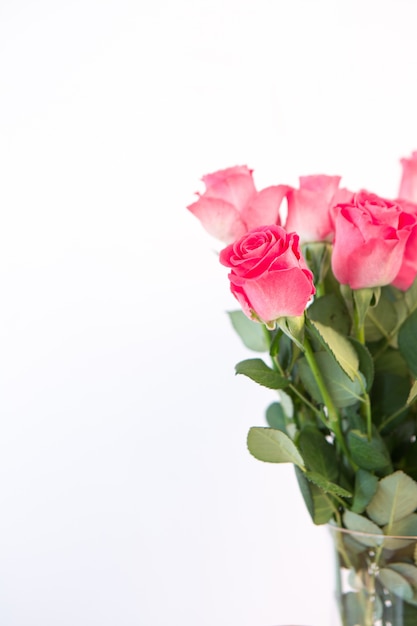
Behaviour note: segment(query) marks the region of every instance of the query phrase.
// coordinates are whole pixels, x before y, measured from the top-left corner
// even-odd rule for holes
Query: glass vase
[[[336,595],[339,618],[339,626],[417,626],[417,537],[405,537],[370,534],[350,531],[335,527],[330,527],[334,543],[336,562]]]

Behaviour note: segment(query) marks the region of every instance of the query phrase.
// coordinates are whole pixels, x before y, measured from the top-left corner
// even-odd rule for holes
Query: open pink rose
[[[203,177],[206,188],[205,192],[199,196],[198,200],[187,207],[201,222],[204,228],[213,236],[225,243],[230,243],[240,237],[251,229],[264,224],[280,224],[279,209],[288,187],[283,185],[271,186],[257,192],[252,177],[252,171],[246,166],[236,166],[227,169],[221,170]]]
[[[402,178],[400,183],[399,194],[398,194],[401,199],[406,200],[410,202],[417,203],[417,151],[413,152],[412,153],[411,157],[401,159],[402,171]]]
[[[300,252],[298,234],[288,233],[281,226],[271,225],[257,228],[249,232],[236,242],[226,247],[220,254],[220,262],[231,269],[229,275],[231,290],[247,316],[268,323],[284,316],[298,316],[302,314],[315,291],[313,283],[313,276]]]
[[[295,231],[299,234],[301,243],[323,241],[332,241],[334,232],[333,224],[331,216],[331,210],[334,205],[344,202],[349,202],[354,194],[345,189],[339,189],[340,176],[314,175],[311,176],[300,177],[300,189],[292,189],[287,193],[288,207],[288,215],[285,227],[288,232]]]
[[[334,208],[335,238],[332,257],[332,268],[335,276],[340,283],[349,285],[353,289],[381,286],[389,284],[397,277],[403,262],[406,243],[415,224],[415,218],[401,207],[396,201],[387,200],[362,190],[353,197],[352,202],[338,205]]]

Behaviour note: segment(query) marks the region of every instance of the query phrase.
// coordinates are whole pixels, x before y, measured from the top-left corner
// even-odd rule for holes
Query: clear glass
[[[339,622],[336,626],[417,626],[417,537],[376,535],[349,531],[331,526],[330,528],[334,543],[336,562],[336,594]]]

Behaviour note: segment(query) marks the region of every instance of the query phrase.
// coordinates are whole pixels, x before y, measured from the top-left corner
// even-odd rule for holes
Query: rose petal
[[[187,207],[200,221],[209,234],[227,244],[241,237],[247,230],[245,225],[239,213],[235,207],[229,203],[219,199],[209,198],[202,196],[198,200]]]
[[[242,174],[238,173],[229,176],[223,180],[218,179],[209,185],[207,190],[202,197],[211,198],[217,198],[230,203],[241,213],[256,194],[256,189],[251,174]],[[202,178],[205,182],[206,177]]]
[[[280,224],[280,207],[283,199],[291,188],[285,185],[277,185],[268,187],[258,192],[247,207],[242,212],[242,216],[249,231],[261,225]]]

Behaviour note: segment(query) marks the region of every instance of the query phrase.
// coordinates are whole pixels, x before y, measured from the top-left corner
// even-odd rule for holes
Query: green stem
[[[309,341],[306,336],[304,340],[305,356],[308,364],[313,375],[320,392],[323,402],[327,409],[329,426],[333,432],[339,445],[341,450],[348,460],[355,471],[359,468],[357,466],[352,460],[341,429],[339,414],[335,405],[328,391],[318,366],[311,346]]]
[[[371,441],[372,437],[372,419],[370,399],[364,388],[363,393],[364,401],[361,405],[360,410],[362,416],[365,422],[366,426],[368,440]],[[361,321],[356,305],[354,311],[354,325],[357,339],[361,344],[365,346],[365,325],[364,321],[365,320]]]

